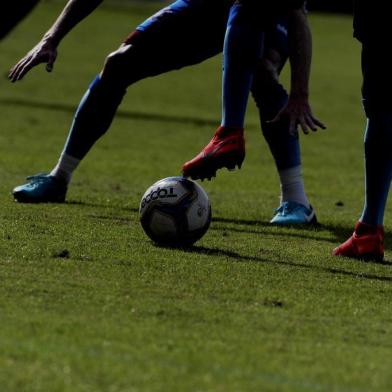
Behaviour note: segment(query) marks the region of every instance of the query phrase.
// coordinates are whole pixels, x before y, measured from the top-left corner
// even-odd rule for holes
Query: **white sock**
[[[279,175],[281,184],[281,203],[288,201],[293,201],[301,204],[308,208],[309,208],[309,201],[306,195],[304,187],[304,183],[302,173],[302,169],[301,165],[292,168],[279,171]]]
[[[50,175],[58,178],[62,179],[68,183],[70,182],[73,172],[77,167],[80,161],[80,160],[64,153],[62,153],[59,160],[57,164],[50,173]]]

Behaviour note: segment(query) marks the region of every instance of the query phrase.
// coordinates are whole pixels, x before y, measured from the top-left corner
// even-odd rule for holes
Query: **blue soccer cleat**
[[[316,224],[317,220],[316,215],[312,206],[308,208],[301,204],[293,201],[286,201],[281,204],[279,208],[275,210],[275,215],[270,222],[270,223],[278,225],[291,225],[312,224]]]
[[[24,203],[47,203],[49,202],[60,203],[64,202],[67,190],[67,183],[63,180],[47,174],[38,174],[38,175],[27,177],[28,183],[15,187],[12,192],[16,201]]]

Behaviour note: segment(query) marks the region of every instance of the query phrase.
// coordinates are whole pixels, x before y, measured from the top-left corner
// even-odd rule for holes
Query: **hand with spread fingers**
[[[298,126],[301,128],[304,134],[309,134],[309,130],[315,132],[319,129],[326,129],[326,126],[320,121],[314,117],[310,106],[307,97],[303,97],[294,95],[290,95],[287,104],[277,115],[270,123],[275,123],[280,121],[284,119],[288,121],[289,125],[289,133],[295,136],[298,132]]]
[[[13,82],[19,81],[33,68],[38,65],[42,63],[46,63],[46,71],[51,72],[57,57],[57,46],[53,44],[52,40],[43,38],[36,46],[11,69],[9,75],[9,79]]]
[[[69,0],[61,13],[49,30],[46,33],[38,44],[23,58],[12,68],[9,74],[9,79],[13,82],[19,81],[34,67],[42,63],[46,63],[46,71],[51,72],[57,57],[57,48],[62,40],[77,24],[88,16],[104,0]]]

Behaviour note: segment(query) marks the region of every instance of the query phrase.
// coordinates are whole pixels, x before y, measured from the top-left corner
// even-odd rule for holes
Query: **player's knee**
[[[122,88],[126,88],[131,82],[130,81],[137,78],[136,71],[134,66],[137,62],[136,56],[134,52],[134,48],[130,45],[123,45],[117,50],[109,54],[106,59],[101,75],[101,79],[105,82],[109,82],[122,87]]]
[[[119,73],[121,73],[124,66],[123,65],[123,56],[119,52],[117,49],[117,51],[110,53],[107,57],[105,61],[101,77],[103,78],[101,79],[110,79],[110,80],[119,78],[118,77]]]

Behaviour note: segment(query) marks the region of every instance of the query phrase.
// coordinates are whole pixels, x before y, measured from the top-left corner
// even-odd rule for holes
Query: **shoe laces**
[[[296,209],[300,206],[299,205],[295,203],[291,202],[284,202],[274,211],[277,213],[284,216],[290,214]]]
[[[47,179],[48,177],[48,173],[40,173],[35,175],[29,176],[26,179],[32,183],[37,182],[41,182]]]

